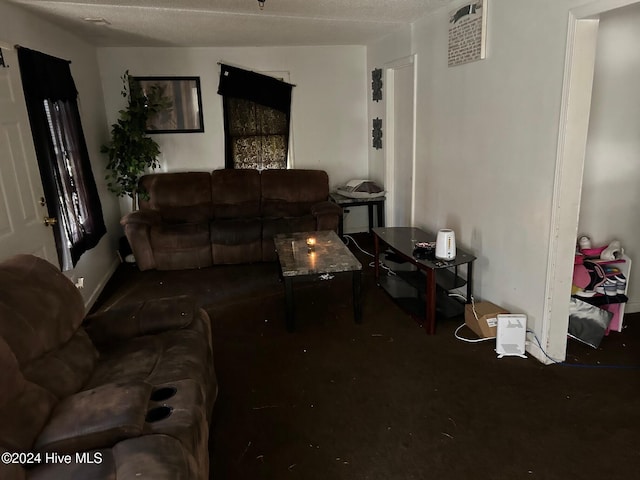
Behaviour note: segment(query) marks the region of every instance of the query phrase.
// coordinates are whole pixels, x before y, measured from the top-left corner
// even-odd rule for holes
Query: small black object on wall
[[[374,118],[373,121],[372,137],[373,141],[372,142],[372,146],[376,149],[382,149],[382,135],[383,137],[382,128],[382,120],[379,118]]]
[[[372,72],[372,100],[377,102],[382,100],[382,88],[383,84],[382,77],[382,69],[374,69]]]

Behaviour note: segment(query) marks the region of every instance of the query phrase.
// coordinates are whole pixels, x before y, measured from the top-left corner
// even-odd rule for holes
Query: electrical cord
[[[540,350],[545,356],[547,358],[554,364],[563,364],[564,362],[553,358],[549,356],[543,348],[536,334],[531,330],[527,329],[525,333],[531,334],[535,340]]]
[[[467,324],[462,323],[456,330],[455,329],[454,335],[456,339],[463,341],[467,343],[478,343],[496,339],[496,337],[490,337],[474,339],[471,339],[460,336],[458,332]]]
[[[347,246],[351,240],[357,248],[363,253],[371,257],[375,257],[375,255],[368,252],[362,248],[360,246],[356,241],[351,235],[343,235],[344,238],[347,239]],[[379,259],[378,265],[382,268],[387,271],[389,275],[396,275],[396,273],[392,270]],[[376,263],[372,261],[367,266],[374,268]]]

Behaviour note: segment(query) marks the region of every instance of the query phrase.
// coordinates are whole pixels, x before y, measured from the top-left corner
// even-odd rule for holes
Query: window
[[[94,247],[106,232],[101,207],[84,137],[77,101],[77,93],[70,71],[69,62],[21,47],[18,51],[18,55],[26,103],[39,167],[50,217],[56,217],[58,221],[53,227],[61,270],[71,270],[84,252]]]
[[[244,168],[261,169],[287,168],[290,120],[291,93],[293,85],[272,77],[222,64],[218,93],[223,96],[225,135],[225,168]]]
[[[251,101],[237,98],[224,98],[224,108],[227,128],[226,132],[233,168],[264,169],[283,169],[287,167],[288,142],[289,138],[289,123],[287,114]]]

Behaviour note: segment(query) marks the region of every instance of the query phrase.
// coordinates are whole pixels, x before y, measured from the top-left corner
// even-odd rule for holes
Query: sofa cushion
[[[117,465],[117,478],[130,479],[146,478],[157,480],[176,480],[203,479],[208,477],[206,468],[199,469],[192,455],[186,449],[181,447],[178,441],[167,435],[149,435],[117,444],[113,450]],[[139,461],[144,458],[144,462]]]
[[[238,169],[222,169],[213,171],[211,177],[212,210],[214,219],[229,219],[253,217],[259,217],[261,197],[260,176],[258,170]]]
[[[69,464],[46,464],[29,471],[29,480],[73,479],[110,480],[131,480],[135,479],[170,480],[204,480],[208,478],[208,470],[199,466],[194,458],[186,449],[182,447],[179,441],[166,435],[146,435],[118,442],[113,448],[90,451],[85,453],[87,459],[94,459],[94,462],[73,462]],[[16,477],[16,480],[20,480],[24,477]]]
[[[216,265],[226,265],[258,262],[262,261],[262,241],[260,237],[254,241],[249,243],[236,245],[212,244],[212,256]]]
[[[152,386],[143,382],[108,384],[69,396],[58,404],[37,440],[35,446],[38,451],[45,452],[71,453],[113,446],[121,440],[138,436],[143,433]]]
[[[185,379],[192,379],[200,386],[204,398],[213,403],[217,389],[213,367],[213,360],[209,337],[205,338],[199,331],[190,328],[133,338],[120,344],[117,343],[100,351],[100,357],[92,376],[84,388],[95,388],[102,385],[119,382],[144,382],[154,385],[159,385]]]
[[[326,172],[319,170],[305,170],[299,169],[281,170],[276,169],[272,170],[264,170],[261,174],[262,196],[262,215],[266,217],[292,217],[310,214],[312,206],[316,203],[327,200],[329,193],[328,176]]]
[[[165,224],[152,227],[150,231],[150,236],[151,244],[154,249],[170,249],[175,250],[186,249],[209,245],[210,241],[209,234],[210,236],[208,222],[203,223]]]
[[[140,209],[150,209],[159,212],[165,222],[172,223],[198,223],[207,222],[211,215],[211,175],[207,172],[178,172],[176,173],[164,173],[144,175],[140,180],[140,188],[147,194],[149,198],[140,198]]]
[[[259,218],[241,218],[237,219],[219,219],[212,222],[210,226],[210,233],[213,260],[215,264],[231,264],[253,262],[257,262],[261,261],[262,255],[262,220]]]
[[[97,345],[105,345],[126,340],[135,337],[171,330],[185,328],[192,324],[197,314],[197,309],[194,298],[189,295],[176,296],[152,299],[145,301],[128,304],[118,308],[113,308],[88,315],[85,320],[84,327],[93,341]]]
[[[157,270],[171,270],[188,269],[203,268],[212,266],[211,244],[195,248],[175,250],[159,250],[155,251],[155,265]]]
[[[212,244],[225,245],[237,245],[248,244],[260,239],[262,235],[262,220],[259,218],[243,218],[239,219],[217,220],[210,223],[210,235]]]
[[[212,262],[209,227],[208,223],[170,224],[165,224],[150,228],[150,244],[154,252],[156,268],[160,270],[168,270],[184,268],[201,268],[211,266]]]
[[[55,267],[45,260],[31,255],[18,255],[0,264],[0,333],[12,350],[21,366],[55,350],[69,341],[81,324],[85,314],[84,302],[81,295],[72,283]]]
[[[5,448],[12,452],[25,452],[30,451],[36,438],[57,402],[55,396],[43,388],[24,379],[19,367],[18,361],[6,342],[0,336],[0,446]]]
[[[74,454],[72,462],[68,464],[64,463],[45,463],[28,471],[28,480],[72,479],[111,480],[117,480],[116,469],[116,459],[111,448],[106,449],[94,450],[81,453],[81,460],[87,459],[87,461],[77,461]]]
[[[316,230],[316,218],[311,215],[304,215],[306,216],[277,218],[265,218],[263,225],[263,239],[266,241],[270,241],[273,249],[273,238],[276,234],[312,231]]]
[[[43,387],[61,399],[78,391],[87,380],[92,372],[98,357],[97,350],[83,329],[79,329],[69,341],[56,350],[50,352],[35,360],[21,367],[25,378]]]

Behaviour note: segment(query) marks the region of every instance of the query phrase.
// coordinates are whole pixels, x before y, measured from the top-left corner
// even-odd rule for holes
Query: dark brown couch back
[[[141,198],[139,203],[141,209],[151,209],[160,213],[164,221],[168,223],[206,223],[211,217],[211,175],[207,172],[178,172],[174,173],[167,173],[149,174],[142,177],[139,184],[148,195],[147,199]]]
[[[315,170],[291,169],[293,170],[265,170],[261,172],[262,195],[262,216],[267,217],[292,217],[308,215],[311,210],[311,205],[328,200],[329,190],[328,174],[324,171]]]
[[[84,302],[81,295],[72,283],[55,266],[40,258],[29,255],[18,255],[0,264],[0,334],[7,342],[14,353],[20,365],[24,365],[58,348],[72,338],[80,326],[85,315]],[[24,332],[32,332],[27,337]]]
[[[213,171],[211,176],[212,188],[213,218],[218,219],[230,219],[260,217],[261,191],[260,174],[257,170],[239,169],[222,169]]]

